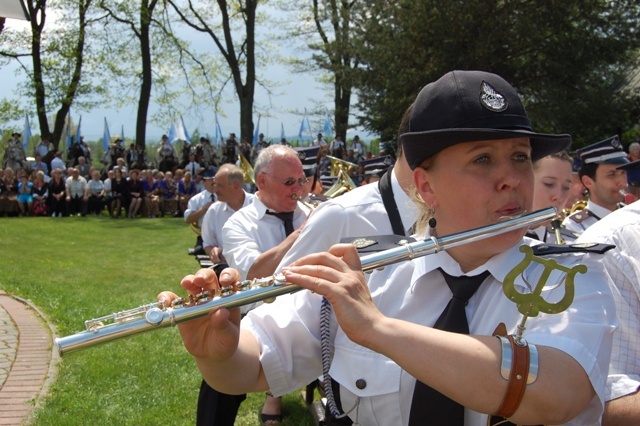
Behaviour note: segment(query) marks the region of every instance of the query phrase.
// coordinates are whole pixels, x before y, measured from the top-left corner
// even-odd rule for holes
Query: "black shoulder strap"
[[[558,245],[550,244],[542,244],[532,247],[534,255],[539,256],[567,253],[594,253],[603,254],[612,249],[615,248],[615,245],[600,244],[594,243],[583,243],[581,244]]]
[[[394,234],[399,235],[406,235],[406,231],[404,228],[398,208],[395,201],[391,183],[391,174],[393,171],[393,167],[390,167],[382,177],[378,183],[383,203],[387,212],[392,229]]]

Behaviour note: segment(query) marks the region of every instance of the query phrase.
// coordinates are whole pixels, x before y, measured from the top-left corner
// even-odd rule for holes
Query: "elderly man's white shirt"
[[[262,253],[280,244],[286,237],[283,222],[275,216],[266,214],[267,208],[257,194],[253,202],[234,213],[227,221],[222,230],[222,240],[223,254],[229,266],[238,270],[242,279],[246,278],[248,272],[255,261]],[[294,229],[298,229],[306,219],[309,211],[302,203],[297,203],[293,220]]]
[[[213,203],[208,209],[202,221],[201,234],[203,241],[203,247],[222,247],[221,239],[223,226],[225,225],[227,221],[236,211],[231,208],[226,202],[218,201],[220,202]],[[244,191],[244,201],[242,207],[250,205],[254,199],[254,195]]]
[[[580,273],[575,278],[575,298],[570,310],[554,315],[542,314],[528,321],[525,336],[531,343],[559,348],[571,356],[584,368],[597,394],[586,409],[567,425],[598,425],[603,410],[604,392],[613,332],[616,324],[614,304],[607,281],[608,277],[602,267],[598,256],[578,254],[555,256],[560,264],[570,267],[580,263],[589,266],[588,278]],[[261,347],[261,362],[272,393],[280,395],[303,387],[321,373],[320,336],[320,295],[305,291],[281,297],[272,304],[264,305],[253,311],[243,320],[242,327],[255,335]],[[351,413],[351,419],[364,425],[408,425],[415,379],[387,357],[355,344],[338,328],[334,316],[331,325],[335,353],[329,374],[341,385],[340,393],[342,406],[346,411],[354,406],[359,396],[359,407]],[[374,302],[384,315],[431,327],[450,299],[451,293],[437,267],[441,267],[450,275],[461,275],[461,268],[445,251],[437,254],[390,266],[374,272],[368,282]],[[512,334],[521,318],[514,304],[505,297],[501,284],[506,274],[524,257],[515,247],[493,258],[467,275],[476,275],[487,268],[492,274],[469,301],[466,309],[471,334],[491,335],[499,323],[504,322]],[[465,409],[465,425],[486,425],[487,415]],[[525,271],[529,282],[536,282],[542,267],[534,265]],[[545,294],[548,301],[558,301],[564,294],[564,286]],[[516,281],[518,291],[525,292],[521,275]],[[355,383],[360,379],[366,380],[366,387],[359,390]],[[559,274],[555,270],[547,283],[559,280]],[[526,238],[527,244],[534,245],[540,243]]]
[[[300,235],[289,251],[278,266],[277,270],[306,255],[326,251],[333,245],[339,243],[342,238],[393,234],[388,214],[383,203],[378,183],[366,185],[355,189],[344,195],[320,204],[311,214]],[[417,220],[419,213],[418,207],[402,189],[394,173],[391,174],[391,185],[396,203],[407,235],[411,234],[410,230]]]
[[[585,231],[576,242],[580,243],[598,242],[616,245],[616,248],[607,252],[603,261],[606,270],[611,277],[614,286],[613,293],[621,326],[615,332],[606,393],[606,401],[636,392],[640,387],[640,200],[614,212]]]

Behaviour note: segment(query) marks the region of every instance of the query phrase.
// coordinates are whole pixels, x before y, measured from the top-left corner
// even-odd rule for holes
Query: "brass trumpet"
[[[136,308],[85,321],[85,330],[70,336],[55,339],[55,344],[61,356],[70,353],[122,338],[172,326],[202,317],[217,309],[224,308],[230,309],[270,299],[301,290],[299,286],[288,284],[281,273],[268,277],[242,281],[236,284],[237,291],[232,287],[223,288],[215,296],[206,291],[188,301],[181,299],[175,300],[170,307],[163,302],[156,302]],[[438,238],[434,237],[361,257],[362,270],[368,272],[402,261],[411,260],[454,247],[478,241],[522,228],[528,228],[547,221],[556,216],[556,210],[551,207],[533,213],[509,217],[498,223]]]

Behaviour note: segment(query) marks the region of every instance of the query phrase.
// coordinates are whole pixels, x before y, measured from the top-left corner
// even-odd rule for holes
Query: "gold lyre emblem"
[[[568,308],[573,301],[574,295],[574,278],[577,273],[586,273],[588,268],[584,265],[580,264],[569,268],[559,264],[555,259],[547,259],[534,255],[531,246],[523,245],[518,249],[526,255],[523,260],[507,274],[503,282],[503,290],[506,296],[517,305],[518,310],[524,317],[521,324],[518,327],[518,334],[520,337],[524,329],[524,323],[528,317],[535,317],[541,312],[549,314],[556,314],[562,312]],[[524,272],[532,262],[534,262],[544,265],[544,270],[535,286],[530,288],[530,293],[521,293],[516,290],[515,285],[516,278]],[[558,285],[564,281],[565,293],[561,300],[554,303],[549,302],[541,295],[544,288],[550,275],[555,270],[559,270],[565,273],[563,280]]]

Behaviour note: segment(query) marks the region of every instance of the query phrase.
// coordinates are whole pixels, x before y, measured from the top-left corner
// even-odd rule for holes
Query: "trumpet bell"
[[[339,196],[356,188],[356,185],[346,172],[340,171],[338,175],[338,178],[334,184],[329,188],[325,191],[323,195],[328,198],[334,198]]]
[[[356,165],[350,162],[342,160],[332,156],[327,155],[326,157],[330,160],[331,166],[331,176],[339,176],[341,171],[344,171],[347,175],[355,169]]]

